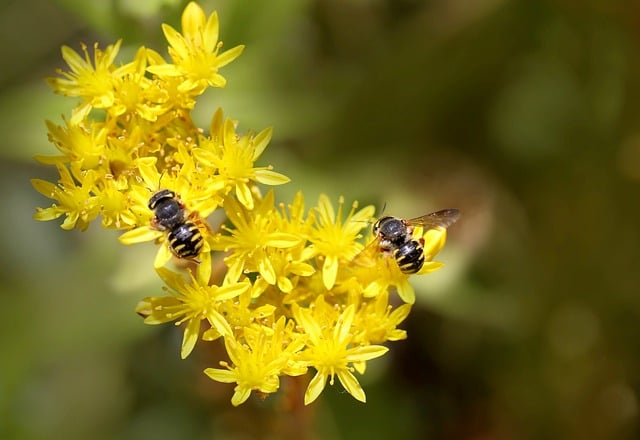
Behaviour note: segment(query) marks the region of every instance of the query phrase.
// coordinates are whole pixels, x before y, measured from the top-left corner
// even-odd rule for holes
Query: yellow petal
[[[203,40],[204,48],[205,52],[211,53],[217,48],[217,44],[219,36],[219,23],[218,16],[215,10],[209,17],[206,23],[203,35],[204,41]]]
[[[325,194],[321,194],[319,198],[318,208],[317,208],[323,223],[324,224],[331,224],[335,223],[335,213],[332,205],[329,199]]]
[[[256,170],[254,173],[254,179],[260,183],[268,185],[279,185],[287,183],[290,181],[290,178],[280,173],[265,169],[260,170]]]
[[[162,324],[167,322],[174,321],[177,317],[171,310],[182,304],[175,297],[169,296],[162,296],[160,297],[154,297],[146,298],[137,305],[135,313],[147,315],[144,320],[144,324],[155,325]]]
[[[251,389],[249,387],[237,385],[235,389],[234,395],[232,397],[231,402],[233,406],[238,406],[246,401],[249,397],[251,393]]]
[[[173,256],[166,243],[160,247],[158,251],[154,260],[154,268],[159,268],[166,265],[172,258]]]
[[[360,375],[364,375],[366,371],[366,362],[355,362],[352,364],[354,368]]]
[[[292,310],[294,314],[296,320],[305,330],[311,339],[319,339],[322,335],[322,331],[319,325],[313,318],[310,311],[307,309],[299,307],[295,302],[292,306]]]
[[[211,258],[211,252],[201,252],[200,257],[200,262],[196,269],[196,279],[200,285],[208,285],[211,278],[212,269]]]
[[[219,157],[213,151],[207,150],[203,148],[195,148],[191,150],[194,158],[199,163],[208,167],[215,168],[215,164]]]
[[[206,19],[206,15],[200,6],[194,2],[190,2],[185,8],[181,18],[182,33],[186,36],[193,36],[201,33],[204,29]]]
[[[64,45],[61,48],[62,57],[69,66],[71,70],[77,73],[81,72],[87,67],[87,63],[78,53],[68,46]]]
[[[298,245],[301,241],[301,237],[294,234],[280,232],[269,233],[265,245],[278,248],[287,248],[292,247]]]
[[[154,240],[162,236],[163,236],[163,232],[155,230],[148,226],[142,226],[128,231],[119,236],[118,239],[122,244],[129,245]]]
[[[269,259],[265,257],[265,258],[260,259],[258,267],[259,272],[266,282],[273,286],[276,282],[276,274],[272,264]]]
[[[226,51],[219,55],[216,59],[217,67],[222,67],[229,63],[235,59],[240,56],[244,49],[245,45],[238,45],[233,48]]]
[[[254,203],[253,205],[253,200],[251,192],[248,186],[244,183],[236,183],[236,195],[239,201],[249,210],[253,209]]]
[[[370,225],[372,222],[372,218],[376,208],[372,205],[368,205],[357,212],[351,217],[350,222],[356,224],[360,224],[363,228]]]
[[[348,339],[355,314],[355,305],[351,304],[343,311],[338,320],[334,329],[334,341],[343,341]]]
[[[424,236],[424,250],[425,256],[427,261],[429,261],[444,247],[446,240],[446,229],[443,228],[429,229]]]
[[[324,389],[326,385],[327,376],[319,372],[318,371],[312,380],[311,380],[305,393],[304,400],[305,406],[315,401]]]
[[[187,47],[183,36],[179,32],[169,25],[162,23],[162,29],[164,34],[170,46],[171,46],[178,52],[182,55],[188,53]],[[158,67],[157,65],[153,68]]]
[[[251,288],[251,284],[247,282],[242,282],[235,284],[227,285],[220,287],[216,290],[215,299],[218,301],[223,301],[227,300],[232,299],[246,292]]]
[[[440,262],[436,262],[430,261],[432,262],[426,262],[421,269],[417,274],[417,275],[421,275],[433,272],[438,270],[444,266],[444,263]]]
[[[202,340],[207,341],[212,341],[216,340],[222,336],[219,333],[215,328],[209,328],[204,332],[202,336]]]
[[[210,310],[207,314],[207,318],[210,324],[223,336],[232,335],[232,330],[230,326],[222,314],[214,310]]]
[[[373,359],[382,356],[387,353],[389,349],[386,347],[378,345],[369,345],[367,346],[363,346],[350,350],[350,353],[344,358],[349,362],[361,362]]]
[[[144,323],[152,325],[162,324],[176,319],[175,314],[169,311],[173,307],[181,303],[175,298],[171,296],[154,296],[152,297],[146,298],[136,304],[136,313],[141,316],[144,316]]]
[[[327,256],[323,264],[323,283],[326,289],[329,290],[334,286],[336,280],[338,268],[338,259],[332,256]]]
[[[377,280],[372,282],[363,290],[363,296],[366,298],[371,298],[375,297],[385,291],[387,285]]]
[[[389,321],[395,325],[399,324],[405,320],[408,316],[412,308],[410,304],[404,304],[394,310],[389,316]]]
[[[360,401],[364,403],[366,402],[366,396],[363,390],[358,381],[352,373],[345,369],[340,369],[337,373],[339,379],[345,390],[349,392],[353,397]]]
[[[277,285],[280,290],[285,293],[289,293],[293,289],[293,285],[290,279],[286,277],[282,276],[281,276],[277,278]]]
[[[180,274],[170,270],[162,267],[156,269],[157,273],[167,286],[177,292],[183,291],[186,281],[184,277]]]
[[[227,369],[207,368],[203,372],[212,379],[219,382],[226,383],[236,383],[236,375],[231,371]]]
[[[43,209],[41,208],[37,208],[35,213],[33,219],[37,221],[48,221],[56,219],[64,213],[53,208],[47,208]]]
[[[181,358],[184,359],[189,356],[195,346],[199,336],[200,328],[200,319],[195,318],[189,320],[186,329],[185,327],[183,338],[181,350]]]
[[[74,228],[77,222],[78,222],[79,216],[77,212],[68,212],[67,216],[61,225],[61,228],[66,230],[70,230]]]
[[[213,141],[218,143],[222,141],[223,136],[224,118],[223,112],[221,108],[218,108],[214,114],[211,121],[210,127],[210,135]]]
[[[398,294],[403,301],[408,304],[415,304],[415,292],[408,280],[402,280],[397,286]]]
[[[305,277],[311,276],[316,271],[310,264],[298,262],[292,262],[289,266],[289,271],[294,274]]]
[[[161,174],[157,171],[156,164],[157,159],[154,157],[144,157],[146,158],[141,158],[136,161],[137,168],[140,175],[151,192],[154,192],[160,189],[160,178]]]
[[[174,64],[160,64],[147,67],[147,71],[151,73],[160,77],[176,77],[182,75],[182,72],[178,70]]]
[[[89,113],[92,109],[92,105],[88,102],[77,107],[72,110],[72,115],[69,121],[69,125],[81,125]]]
[[[238,281],[244,269],[243,259],[237,259],[228,266],[227,274],[225,276],[225,283],[234,283]]]
[[[50,182],[40,179],[31,179],[32,186],[36,189],[39,193],[48,198],[53,198],[55,193],[57,189],[56,185]]]
[[[255,162],[259,157],[262,153],[270,141],[272,136],[272,128],[267,128],[258,133],[253,139],[254,150],[253,154],[252,159]]]

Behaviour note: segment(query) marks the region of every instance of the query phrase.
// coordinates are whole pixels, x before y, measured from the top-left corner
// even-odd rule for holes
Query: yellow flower
[[[256,324],[266,325],[268,319],[270,323],[275,321],[274,316],[276,312],[276,306],[268,303],[260,305],[253,299],[257,296],[254,294],[255,288],[255,284],[252,289],[249,289],[231,301],[225,301],[220,306],[220,312],[224,315],[234,332],[236,338],[240,337],[244,334],[244,330],[251,327]],[[222,335],[214,328],[206,330],[203,336],[204,340],[211,341],[220,337]]]
[[[102,183],[103,187],[94,189],[102,217],[102,226],[106,228],[119,229],[129,228],[135,225],[138,220],[136,216],[132,211],[132,199],[123,191],[129,186],[125,179],[104,179]]]
[[[334,376],[337,375],[342,385],[353,397],[362,402],[366,402],[366,396],[358,381],[352,373],[355,365],[382,356],[389,350],[385,347],[377,345],[356,345],[352,327],[355,316],[355,305],[352,304],[341,310],[325,302],[323,297],[319,296],[311,308],[303,308],[294,303],[292,311],[297,322],[308,336],[305,349],[300,353],[300,360],[315,368],[317,372],[308,386],[304,399],[305,405],[313,402],[324,389],[328,378],[332,386],[334,382]]]
[[[148,121],[155,121],[159,116],[167,111],[166,107],[160,104],[163,96],[158,90],[158,84],[154,82],[146,76],[147,62],[147,51],[143,46],[137,51],[133,61],[120,67],[114,72],[114,76],[119,79],[114,83],[114,101],[108,110],[110,114],[117,117],[126,114],[134,118],[139,117]]]
[[[84,231],[91,221],[97,217],[99,208],[96,197],[92,195],[96,177],[94,172],[90,170],[83,174],[77,173],[80,185],[78,186],[71,173],[64,165],[58,165],[60,179],[58,185],[39,179],[31,179],[32,184],[36,190],[46,197],[56,200],[59,204],[46,209],[38,208],[34,216],[35,220],[43,221],[55,219],[63,215],[67,215],[61,227],[67,231],[76,227]]]
[[[180,89],[183,83],[184,77],[180,76],[167,76],[159,77],[155,76],[153,87],[148,91],[150,99],[154,102],[158,102],[166,114],[172,110],[177,109],[192,110],[195,106],[196,102],[195,98],[199,95]],[[158,53],[148,48],[146,49],[148,64],[147,71],[151,73],[155,66],[164,66],[167,64],[165,59]]]
[[[342,220],[343,212],[344,198],[340,197],[337,216],[327,196],[321,194],[316,211],[315,223],[310,235],[311,247],[316,255],[320,255],[323,259],[322,268],[323,281],[326,289],[331,289],[335,283],[337,277],[339,265],[349,264],[364,247],[356,240],[361,237],[360,231],[370,223],[374,210],[373,206],[368,206],[356,212],[357,202],[353,202],[351,210],[344,221]]]
[[[192,351],[199,337],[201,321],[205,320],[222,335],[226,337],[232,335],[232,330],[224,316],[218,310],[221,302],[237,297],[250,288],[250,283],[245,281],[223,286],[207,285],[208,280],[197,279],[189,272],[189,281],[181,275],[164,268],[160,268],[156,271],[169,288],[168,290],[171,296],[161,296],[145,298],[143,302],[137,307],[137,312],[145,316],[145,324],[159,324],[176,320],[176,325],[186,323],[182,342],[181,357],[186,358]]]
[[[56,125],[50,121],[46,121],[49,134],[49,140],[62,152],[63,156],[55,159],[62,159],[66,162],[77,162],[82,169],[94,169],[100,166],[103,160],[108,133],[109,130],[102,123],[91,123],[87,126],[65,120],[65,127]],[[37,160],[42,163],[51,163],[51,158],[40,156],[36,156]]]
[[[362,305],[356,316],[354,323],[355,332],[354,341],[363,344],[375,344],[406,339],[406,331],[397,328],[398,325],[405,320],[411,310],[411,304],[403,304],[392,311],[392,309],[388,302],[389,298],[389,292],[385,291],[378,295],[371,301]]]
[[[56,92],[66,96],[81,97],[87,106],[104,109],[114,104],[114,84],[115,78],[113,74],[114,68],[113,63],[121,45],[120,40],[113,45],[108,45],[105,51],[99,50],[97,42],[94,46],[94,55],[92,61],[85,44],[81,45],[84,55],[84,59],[76,52],[66,46],[62,46],[62,56],[69,66],[71,72],[57,71],[61,78],[47,78],[48,83],[53,87]]]
[[[225,87],[226,79],[218,73],[218,69],[231,62],[242,53],[244,46],[238,46],[219,54],[222,43],[218,42],[219,26],[217,12],[213,13],[207,18],[201,7],[194,2],[190,2],[185,9],[182,16],[182,34],[167,24],[163,24],[162,28],[166,38],[170,45],[169,52],[174,64],[161,64],[148,67],[148,71],[161,77],[184,77],[179,86],[180,91],[189,91],[196,95],[202,93],[207,86],[216,87]]]
[[[198,163],[208,167],[215,168],[226,189],[226,192],[233,191],[238,200],[248,209],[252,209],[254,203],[251,184],[257,182],[268,185],[280,185],[288,182],[289,178],[270,169],[273,167],[254,167],[255,161],[259,158],[271,139],[271,129],[266,129],[254,136],[250,135],[237,136],[234,122],[228,118],[222,124],[223,116],[222,112],[219,108],[212,120],[209,138],[200,143],[200,147],[192,151]]]
[[[236,229],[230,229],[225,226],[222,227],[232,235],[219,235],[214,238],[213,250],[233,251],[225,260],[229,269],[225,280],[232,282],[238,279],[242,273],[258,272],[267,283],[274,285],[277,281],[277,275],[271,260],[271,255],[277,249],[284,249],[294,247],[302,242],[302,238],[292,233],[280,232],[274,220],[276,213],[273,204],[275,199],[271,190],[260,203],[252,211],[247,211],[235,199],[227,198],[224,203],[225,211],[230,221]]]
[[[204,371],[211,379],[226,383],[236,383],[235,391],[231,401],[233,405],[237,406],[245,402],[253,391],[258,391],[266,394],[276,392],[279,388],[279,376],[283,374],[291,376],[296,376],[304,374],[308,368],[295,360],[295,354],[304,347],[304,336],[293,333],[293,322],[286,323],[286,319],[282,316],[272,327],[254,326],[244,329],[244,337],[245,343],[241,343],[232,336],[225,338],[225,346],[233,366],[225,362],[219,362],[225,369],[208,368]]]

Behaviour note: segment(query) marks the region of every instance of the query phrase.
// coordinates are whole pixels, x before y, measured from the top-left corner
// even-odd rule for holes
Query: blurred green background
[[[207,94],[199,103],[194,117],[203,128],[219,104],[245,131],[274,126],[274,139],[262,159],[294,180],[276,193],[285,202],[302,188],[311,207],[320,192],[385,207],[388,214],[410,217],[453,206],[464,211],[439,259],[447,264],[441,272],[414,280],[419,300],[405,324],[410,339],[392,344],[390,354],[372,364],[362,380],[369,402],[362,406],[336,386],[326,389],[319,403],[284,416],[277,395],[264,402],[253,398],[238,410],[230,408],[231,386],[214,384],[200,372],[221,354],[199,350],[186,361],[179,361],[180,331],[170,326],[146,327],[133,311],[139,298],[160,292],[152,268],[153,246],[124,247],[116,242],[117,234],[94,225],[86,233],[62,231],[58,222],[38,223],[31,220],[35,207],[51,204],[31,188],[29,178],[56,179],[54,170],[35,164],[32,155],[56,153],[46,137],[44,119],[58,120],[74,103],[53,94],[42,81],[61,65],[60,46],[124,41],[121,57],[126,60],[140,44],[163,51],[162,21],[177,26],[184,2],[173,0],[5,0],[0,7],[0,118],[3,202],[0,237],[3,253],[0,318],[0,439],[69,439],[284,438],[292,425],[300,424],[296,438],[329,439],[626,439],[639,438],[640,346],[640,89],[640,6],[625,1],[513,0],[360,0],[202,1],[206,13],[218,9],[225,48],[246,43],[245,53],[222,72],[229,80],[227,88]]]

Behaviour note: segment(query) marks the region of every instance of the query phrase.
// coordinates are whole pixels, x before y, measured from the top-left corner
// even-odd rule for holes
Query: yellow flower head
[[[253,391],[258,391],[265,394],[277,392],[279,385],[279,376],[285,374],[291,376],[298,376],[304,374],[308,368],[296,359],[296,355],[304,346],[304,336],[294,332],[293,322],[282,317],[270,327],[260,326],[254,326],[244,329],[244,342],[239,341],[232,337],[225,338],[225,344],[232,366],[224,361],[220,363],[225,369],[208,368],[204,371],[211,379],[226,383],[236,383],[235,391],[231,401],[233,405],[237,406],[245,402]]]
[[[366,401],[365,394],[352,372],[354,368],[353,364],[362,362],[382,356],[389,350],[385,347],[374,345],[359,345],[355,343],[353,326],[355,315],[355,305],[352,304],[343,309],[331,306],[320,295],[311,308],[304,308],[294,305],[292,311],[297,322],[304,330],[309,338],[305,348],[300,355],[300,359],[316,369],[316,374],[310,383],[305,394],[305,405],[313,402],[323,390],[328,380],[333,385],[335,375],[337,375],[342,385],[353,397],[362,402]]]
[[[85,44],[81,45],[84,58],[67,46],[62,46],[62,56],[72,70],[68,72],[60,70],[56,71],[62,77],[46,79],[56,92],[66,96],[81,97],[86,106],[104,109],[113,105],[115,97],[114,92],[115,84],[118,80],[118,76],[114,73],[116,69],[113,64],[121,45],[121,40],[113,45],[109,45],[105,51],[100,50],[97,43],[93,46],[94,53],[92,61]]]
[[[232,235],[220,235],[215,238],[213,250],[233,251],[225,260],[229,268],[226,279],[232,281],[238,280],[242,273],[259,273],[268,284],[276,284],[277,278],[271,256],[279,249],[288,249],[300,244],[303,240],[295,234],[280,231],[276,221],[277,213],[273,205],[274,201],[274,196],[271,190],[264,199],[253,210],[249,211],[232,198],[226,199],[224,203],[226,212],[230,221],[236,229],[223,228]]]
[[[373,206],[368,206],[356,212],[357,202],[354,202],[345,220],[343,221],[343,211],[344,199],[340,197],[337,216],[330,201],[325,195],[320,195],[318,206],[315,209],[315,223],[310,238],[313,251],[323,257],[322,271],[324,285],[327,289],[331,289],[335,283],[337,277],[339,265],[350,262],[363,248],[361,243],[356,240],[361,237],[360,233],[362,229],[368,226],[374,212]]]
[[[96,197],[92,195],[95,183],[95,173],[89,171],[82,176],[79,187],[69,170],[63,165],[57,165],[60,176],[59,184],[55,185],[40,179],[32,179],[32,183],[35,189],[46,197],[56,200],[58,204],[46,209],[38,208],[34,218],[42,221],[55,219],[65,214],[67,216],[61,226],[64,229],[69,230],[75,228],[85,230],[93,219],[97,217],[99,208]]]
[[[170,296],[162,296],[145,298],[138,306],[137,312],[145,317],[145,323],[152,324],[159,324],[176,320],[176,325],[186,323],[182,345],[181,357],[186,358],[192,351],[199,337],[201,321],[205,320],[223,336],[228,336],[232,334],[232,330],[224,316],[219,312],[220,302],[237,297],[250,288],[250,284],[245,281],[223,286],[208,286],[207,281],[190,275],[188,280],[181,275],[164,268],[160,268],[156,271],[169,288]]]
[[[97,218],[104,228],[124,230],[119,239],[124,245],[154,240],[159,246],[153,265],[164,284],[164,294],[145,298],[136,308],[147,324],[173,323],[184,328],[180,356],[185,359],[197,345],[217,342],[225,347],[229,360],[216,363],[223,368],[207,368],[205,372],[212,380],[236,384],[231,402],[235,407],[246,401],[252,393],[269,394],[278,391],[281,376],[298,376],[315,369],[304,396],[305,405],[315,401],[328,383],[333,384],[336,376],[347,392],[363,403],[366,396],[354,373],[364,374],[367,361],[384,355],[389,349],[379,344],[406,338],[406,332],[398,327],[409,314],[415,295],[407,274],[401,271],[391,245],[379,246],[381,236],[362,242],[363,229],[370,230],[374,212],[372,205],[359,209],[356,201],[346,213],[344,197],[335,207],[326,195],[320,195],[317,205],[306,211],[303,193],[298,191],[291,204],[277,203],[274,190],[262,192],[261,185],[277,186],[289,182],[289,178],[258,162],[273,136],[270,127],[259,132],[237,133],[237,122],[216,110],[208,130],[197,127],[190,116],[198,97],[209,87],[223,87],[227,81],[218,71],[241,54],[243,45],[221,53],[217,13],[206,16],[201,7],[191,1],[182,13],[181,32],[166,24],[161,25],[169,46],[170,63],[157,52],[140,46],[130,62],[114,65],[121,41],[101,50],[94,44],[92,56],[84,45],[80,53],[63,46],[62,56],[70,68],[49,81],[55,92],[81,100],[60,125],[47,121],[50,142],[58,149],[57,155],[36,157],[43,164],[56,167],[60,177],[54,182],[32,179],[35,189],[54,203],[49,207],[36,209],[35,220],[51,220],[63,217],[62,229],[85,229]],[[427,229],[405,221],[402,239],[424,252],[424,263],[418,275],[439,269],[443,264],[432,261],[446,241],[446,223],[422,223]],[[173,255],[191,260],[180,273],[164,268]],[[212,228],[206,220],[216,213],[227,220],[221,228]],[[393,309],[388,297],[395,291],[405,303]]]
[[[216,87],[225,87],[226,79],[218,73],[218,69],[229,63],[239,56],[243,50],[245,46],[238,46],[219,54],[222,43],[218,41],[219,31],[219,25],[217,13],[213,13],[207,18],[201,7],[194,2],[190,2],[185,9],[182,16],[182,34],[169,25],[163,23],[162,28],[166,38],[170,45],[169,51],[173,64],[160,64],[149,67],[148,71],[162,77],[182,77],[181,83],[178,88],[182,91],[188,91],[199,95],[207,86]]]
[[[272,130],[266,129],[254,136],[250,135],[240,136],[236,134],[235,124],[229,117],[223,122],[223,114],[219,108],[212,120],[210,131],[210,137],[202,141],[199,148],[193,150],[199,164],[216,169],[225,188],[225,193],[233,192],[237,199],[248,209],[252,209],[254,205],[254,198],[252,189],[256,182],[268,185],[279,185],[289,182],[289,178],[279,173],[272,171],[272,167],[253,167],[255,163],[267,146],[271,138]]]

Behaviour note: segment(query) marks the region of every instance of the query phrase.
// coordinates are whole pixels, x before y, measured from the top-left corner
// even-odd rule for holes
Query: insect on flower
[[[173,191],[166,189],[161,189],[152,195],[148,202],[148,206],[155,214],[152,220],[152,227],[158,230],[163,231],[168,233],[168,245],[170,250],[176,257],[186,259],[196,259],[202,249],[204,240],[201,232],[198,226],[193,220],[189,219],[184,204]]]
[[[459,218],[460,212],[456,209],[446,209],[427,214],[423,216],[408,220],[390,216],[385,216],[376,221],[372,228],[375,239],[372,244],[377,243],[378,248],[383,254],[393,256],[400,270],[406,274],[414,274],[420,271],[425,262],[424,245],[424,238],[414,239],[413,234],[414,227],[421,225],[425,230],[439,228],[446,229]]]

